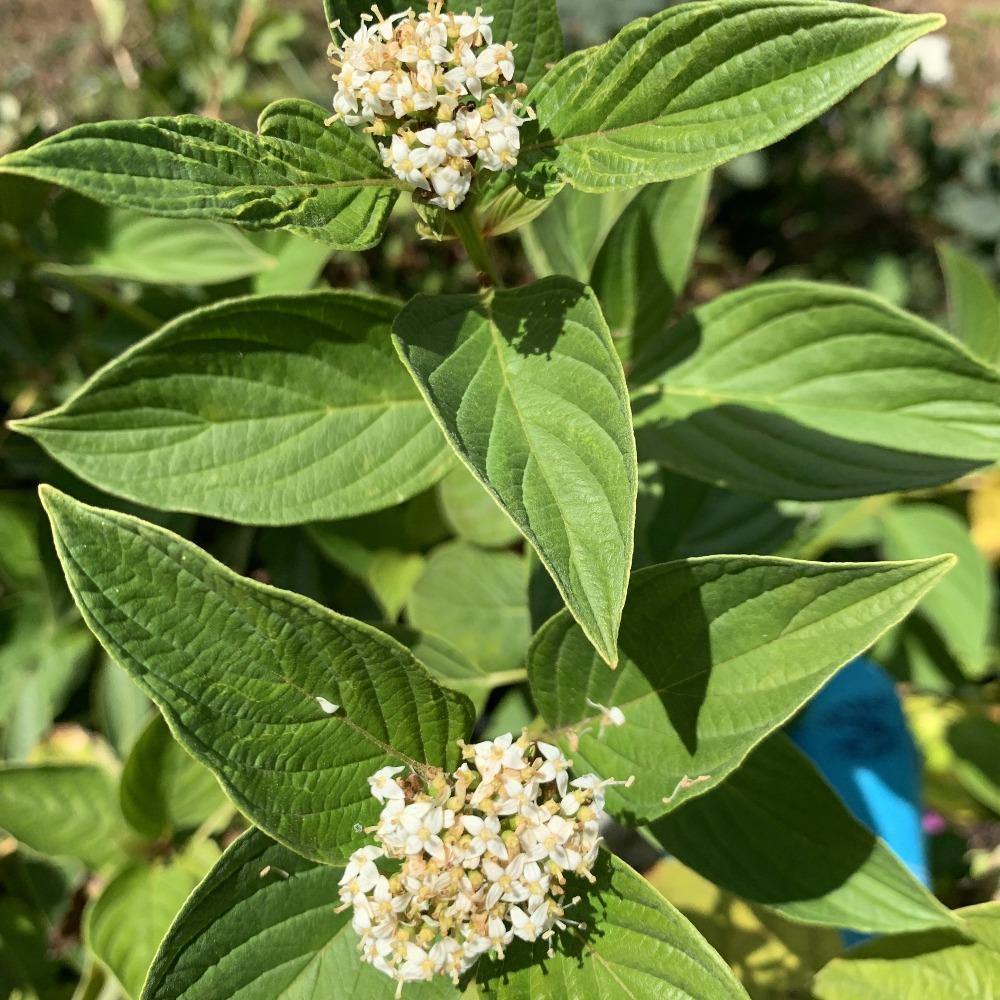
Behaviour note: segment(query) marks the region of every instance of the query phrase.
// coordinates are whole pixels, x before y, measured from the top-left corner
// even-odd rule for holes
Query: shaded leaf
[[[722,784],[653,823],[650,830],[668,852],[709,880],[751,902],[764,904],[793,920],[872,933],[904,932],[954,925],[950,914],[916,879],[882,841],[860,824],[803,754],[785,736],[778,733],[759,745]]]
[[[114,360],[82,386],[62,407],[15,424],[78,475],[102,489],[154,507],[206,514],[246,524],[290,524],[319,519],[349,517],[395,504],[433,484],[451,462],[448,446],[392,349],[387,334],[398,307],[389,300],[345,292],[318,292],[304,295],[248,297],[224,302],[185,314]]]
[[[576,771],[623,779],[635,774],[634,786],[608,788],[608,809],[631,823],[653,820],[718,784],[741,763],[752,748],[802,706],[834,672],[874,642],[880,634],[903,618],[953,563],[950,557],[907,563],[823,564],[753,556],[714,556],[650,567],[633,574],[619,641],[621,664],[616,672],[608,672],[565,611],[550,620],[537,634],[528,655],[529,681],[538,710],[575,763]],[[588,702],[621,708],[626,724],[599,730],[601,712]]]
[[[224,794],[213,774],[189,754],[175,741],[162,717],[156,714],[150,721],[138,739],[125,762],[121,780],[120,793],[122,811],[125,817],[138,832],[151,839],[156,839],[168,832],[179,831],[199,826],[226,803]]]
[[[473,544],[488,548],[504,548],[519,540],[520,532],[479,481],[464,466],[457,466],[440,481],[437,487],[438,498],[444,518],[456,535]]]
[[[947,740],[954,755],[953,771],[960,784],[976,799],[1000,816],[1000,724],[987,718],[970,716],[953,723],[948,729]]]
[[[379,803],[368,794],[367,777],[386,764],[401,762],[421,771],[458,762],[456,740],[470,733],[472,708],[462,696],[441,689],[406,649],[376,629],[326,610],[310,600],[239,577],[184,539],[132,517],[85,506],[48,487],[43,496],[69,586],[87,622],[105,647],[160,707],[178,741],[218,776],[233,802],[255,822],[301,853],[330,862],[346,857],[364,838],[355,831],[376,821]],[[332,716],[323,711],[319,697],[340,707]]]
[[[631,356],[647,342],[655,343],[665,335],[663,327],[686,284],[704,218],[712,175],[707,171],[679,180],[652,185],[642,190],[628,206],[604,242],[595,262],[590,280],[614,337],[631,339],[621,350]]]
[[[637,474],[633,435],[621,367],[592,291],[570,279],[557,277],[513,290],[489,290],[478,295],[416,296],[394,322],[393,341],[456,452],[525,533],[596,648],[611,664],[632,555]]]

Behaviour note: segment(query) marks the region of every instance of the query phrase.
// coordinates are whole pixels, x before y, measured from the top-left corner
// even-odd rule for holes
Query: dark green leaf
[[[315,864],[273,842],[258,830],[251,830],[233,844],[189,899],[161,945],[150,971],[141,1000],[317,1000],[322,997],[356,1000],[392,1000],[396,983],[361,960],[349,912],[334,912],[342,869]],[[403,996],[429,1000],[460,995],[446,979],[436,985],[408,984]]]
[[[479,481],[463,466],[457,466],[440,481],[437,488],[438,497],[444,518],[456,535],[470,543],[488,548],[505,548],[520,539],[520,532]]]
[[[43,495],[68,583],[88,624],[106,648],[161,708],[177,740],[218,775],[230,797],[254,822],[305,855],[331,862],[346,857],[364,838],[355,831],[376,821],[379,803],[368,794],[367,777],[390,762],[401,762],[421,771],[458,762],[456,740],[469,734],[472,721],[469,701],[439,687],[404,647],[372,627],[328,611],[311,601],[240,577],[176,535],[131,517],[85,506],[48,487]],[[328,715],[319,699],[339,707]]]

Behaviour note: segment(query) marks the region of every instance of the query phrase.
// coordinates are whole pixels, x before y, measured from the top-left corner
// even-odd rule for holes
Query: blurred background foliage
[[[149,958],[176,907],[239,826],[211,779],[183,754],[127,677],[101,654],[65,591],[33,491],[44,480],[103,506],[132,511],[189,536],[233,568],[364,619],[391,624],[440,677],[471,694],[485,713],[479,727],[488,736],[533,722],[520,665],[531,633],[552,610],[553,592],[507,522],[468,474],[457,468],[433,490],[389,511],[354,520],[289,529],[256,529],[137,508],[77,481],[30,441],[0,431],[0,823],[11,835],[0,835],[0,998],[136,996]],[[1000,11],[991,0],[920,1],[895,8],[946,12],[950,47],[908,75],[889,68],[816,122],[779,144],[718,170],[681,309],[761,278],[806,277],[858,285],[960,333],[967,321],[949,311],[948,288],[966,282],[995,291],[1000,267]],[[898,678],[908,719],[925,758],[926,812],[934,890],[951,907],[997,898],[1000,875],[1000,683],[998,679],[996,569],[1000,554],[1000,472],[977,475],[939,492],[826,503],[771,503],[647,469],[638,552],[645,562],[715,552],[777,553],[808,558],[904,558],[954,551],[961,563],[913,618],[884,639],[873,655]],[[456,247],[419,242],[408,207],[401,206],[381,247],[345,256],[285,233],[249,234],[216,224],[156,220],[109,209],[30,181],[0,178],[0,408],[7,419],[39,412],[63,401],[94,370],[163,322],[194,307],[240,293],[305,290],[319,284],[408,295],[475,288],[475,275]],[[292,94],[328,104],[327,34],[318,0],[5,0],[0,9],[0,152],[21,147],[81,120],[190,112],[216,116],[250,127],[267,101]],[[837,935],[797,926],[721,892],[672,860],[652,868],[651,876],[738,968],[754,997],[807,997],[810,974],[841,947]],[[647,0],[560,0],[568,41],[574,47],[601,41],[627,20],[664,6]],[[530,280],[540,237],[537,231],[501,241],[502,264],[511,281]],[[29,776],[51,768],[43,796]],[[122,931],[137,906],[150,918]]]

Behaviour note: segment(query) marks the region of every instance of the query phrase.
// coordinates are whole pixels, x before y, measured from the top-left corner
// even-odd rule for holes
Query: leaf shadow
[[[532,296],[520,295],[511,300],[509,312],[504,295],[497,296],[493,299],[489,318],[499,333],[517,353],[525,357],[542,356],[551,359],[554,346],[565,333],[565,316],[587,296],[585,286],[559,278],[546,278],[531,286]]]

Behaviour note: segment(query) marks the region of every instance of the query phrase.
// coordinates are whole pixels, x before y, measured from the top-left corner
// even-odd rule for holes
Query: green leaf
[[[950,319],[952,332],[965,342],[971,352],[991,364],[1000,363],[1000,296],[989,276],[975,261],[948,244],[941,244],[938,249],[947,288]]]
[[[54,1000],[68,996],[65,986],[60,984],[59,967],[50,952],[49,935],[51,929],[37,907],[14,896],[4,894],[0,899],[0,995],[11,1000]]]
[[[77,858],[93,869],[110,869],[124,858],[122,846],[129,834],[118,805],[117,781],[103,768],[95,765],[47,764],[43,765],[13,765],[0,768],[0,826],[29,848],[42,854]]]
[[[406,649],[376,629],[326,610],[310,600],[240,577],[179,536],[129,516],[88,507],[46,486],[42,493],[69,586],[87,622],[104,646],[160,707],[174,735],[188,751],[216,773],[233,802],[266,831],[302,854],[331,863],[344,858],[364,840],[355,830],[375,822],[379,805],[368,793],[366,778],[383,765],[401,762],[421,771],[457,763],[457,740],[471,731],[471,707],[465,698],[440,688]],[[318,698],[340,707],[329,715]]]
[[[81,223],[87,227],[85,242],[70,262],[44,265],[41,271],[48,274],[103,278],[158,284],[210,285],[229,282],[265,272],[277,266],[277,260],[259,248],[237,229],[221,223],[191,219],[153,218],[121,209],[105,210],[91,202],[83,202]]]
[[[606,238],[636,193],[632,191],[614,191],[600,195],[589,194],[566,187],[552,199],[542,214],[523,229],[521,236],[528,259],[537,278],[564,274],[585,283],[590,281],[594,264]]]
[[[549,72],[531,94],[538,116],[537,135],[524,134],[517,182],[533,190],[563,180],[580,189],[595,192],[640,185],[690,175],[770,144],[818,116],[878,70],[905,46],[943,23],[939,15],[903,16],[862,6],[823,0],[718,0],[712,4],[686,3],[630,24],[607,44],[569,57]]]
[[[801,925],[788,921],[763,907],[753,906],[718,888],[673,858],[665,858],[656,864],[645,876],[696,928],[725,959],[755,1000],[790,1000],[808,995],[807,988],[815,971],[843,950],[841,935],[832,929]]]
[[[632,338],[626,353],[633,354],[650,341],[657,343],[664,335],[663,327],[686,283],[704,218],[712,175],[708,170],[685,179],[648,186],[629,204],[601,247],[590,280],[615,338]]]
[[[948,728],[947,740],[954,756],[953,770],[954,776],[966,791],[1000,817],[1000,724],[988,718],[971,716],[957,720]]]
[[[275,231],[257,234],[257,242],[265,248],[274,261],[273,267],[256,275],[253,284],[253,292],[261,294],[270,294],[308,291],[315,287],[331,255],[330,246],[284,231]]]
[[[972,358],[955,340],[931,325],[861,291],[805,282],[774,282],[724,295],[690,314],[638,359],[631,377],[636,389],[634,409],[640,455],[683,473],[743,492],[770,498],[824,500],[942,484],[995,459],[1000,453],[1000,374]]]
[[[169,861],[155,861],[150,864],[135,864],[123,870],[111,881],[86,913],[84,925],[84,938],[89,948],[112,972],[129,997],[138,1000],[148,970],[159,944],[185,901],[218,858],[218,850],[212,841],[192,845]]]
[[[506,548],[520,539],[520,532],[477,479],[464,466],[456,466],[437,485],[438,498],[445,521],[459,537],[473,544],[488,548]]]
[[[386,630],[409,648],[439,682],[443,686],[465,694],[475,706],[477,716],[481,714],[491,691],[498,687],[526,680],[526,671],[519,669],[490,671],[472,660],[447,640],[438,635],[428,632],[421,632],[405,626],[396,626]]]
[[[828,564],[749,556],[713,556],[649,567],[633,574],[619,641],[622,662],[615,673],[604,668],[567,612],[553,617],[536,635],[528,656],[529,681],[538,710],[574,761],[576,772],[637,779],[631,788],[608,788],[608,809],[633,824],[653,820],[722,782],[760,741],[797,711],[834,673],[905,616],[953,564],[951,556],[909,563]],[[600,728],[601,712],[588,702],[622,709],[625,725]]]
[[[955,924],[949,912],[919,883],[890,849],[856,820],[806,757],[780,732],[761,743],[723,783],[651,825],[651,832],[669,853],[717,885],[753,903],[763,903],[792,920],[871,933],[905,932]]]
[[[152,706],[149,700],[128,674],[106,655],[102,655],[94,686],[94,713],[102,733],[123,760],[143,730],[151,714]]]
[[[175,741],[162,717],[156,714],[150,721],[136,742],[125,762],[120,787],[121,808],[125,817],[138,832],[151,839],[157,839],[166,833],[198,827],[226,804],[226,799],[213,774],[189,754]]]
[[[580,888],[582,900],[574,909],[574,918],[586,923],[582,930],[564,932],[557,940],[555,958],[546,958],[547,942],[540,941],[532,945],[517,940],[507,948],[504,964],[484,957],[477,966],[477,983],[488,1000],[572,1000],[587,997],[615,1000],[719,1000],[748,996],[725,963],[684,916],[656,891],[647,881],[612,854],[603,851],[594,867],[597,884]]]
[[[285,524],[353,516],[392,505],[432,485],[452,461],[447,444],[392,349],[388,330],[398,308],[392,301],[346,292],[318,292],[294,296],[249,297],[216,304],[180,317],[108,364],[60,408],[16,424],[16,429],[34,438],[66,467],[103,490],[161,509],[184,510],[248,524]]]
[[[416,629],[443,637],[485,672],[506,671],[522,666],[531,635],[527,593],[527,569],[522,557],[512,553],[488,552],[460,542],[440,546],[429,557],[424,573],[415,585],[407,607],[408,620]]]
[[[0,157],[0,170],[55,183],[105,204],[162,216],[235,223],[251,229],[286,228],[344,250],[360,250],[377,244],[402,184],[384,168],[372,139],[336,122],[326,127],[324,109],[305,101],[285,100],[272,103],[261,113],[256,136],[228,124],[191,115],[77,125],[32,147]]]
[[[364,584],[375,600],[387,621],[396,621],[425,567],[425,559],[419,552],[401,550],[393,545],[391,540],[373,538],[369,535],[358,537],[351,529],[351,522],[324,522],[309,526],[308,532],[311,539],[327,559]]]
[[[813,988],[817,1000],[893,1000],[925,996],[951,1000],[986,1000],[996,995],[997,971],[1000,966],[1000,903],[991,902],[956,910],[970,939],[963,939],[960,933],[943,931],[888,937],[857,947],[831,962],[817,975]]]
[[[606,661],[615,662],[615,642],[631,563],[637,483],[635,450],[622,369],[592,291],[569,278],[554,277],[514,290],[490,290],[477,295],[440,296],[418,295],[399,314],[392,329],[395,345],[457,453],[514,520],[536,550],[577,619]]]
[[[907,504],[891,508],[884,517],[884,552],[887,559],[916,559],[943,552],[954,553],[958,560],[956,567],[922,602],[919,611],[933,626],[966,675],[973,680],[981,678],[990,671],[990,645],[996,612],[995,589],[989,564],[971,540],[965,520],[954,512],[935,504]]]
[[[494,43],[504,44],[509,40],[515,42],[515,81],[524,83],[531,90],[552,66],[563,58],[563,35],[556,0],[477,0],[476,6],[481,6],[485,14],[494,17],[492,27]],[[462,8],[453,5],[452,12],[458,13]]]
[[[342,869],[312,863],[252,829],[236,840],[190,897],[160,946],[149,973],[141,1000],[272,1000],[306,1000],[344,995],[352,1000],[392,1000],[396,983],[361,959],[349,912],[334,912]],[[436,984],[407,984],[404,996],[420,1000],[460,995],[446,979]]]

